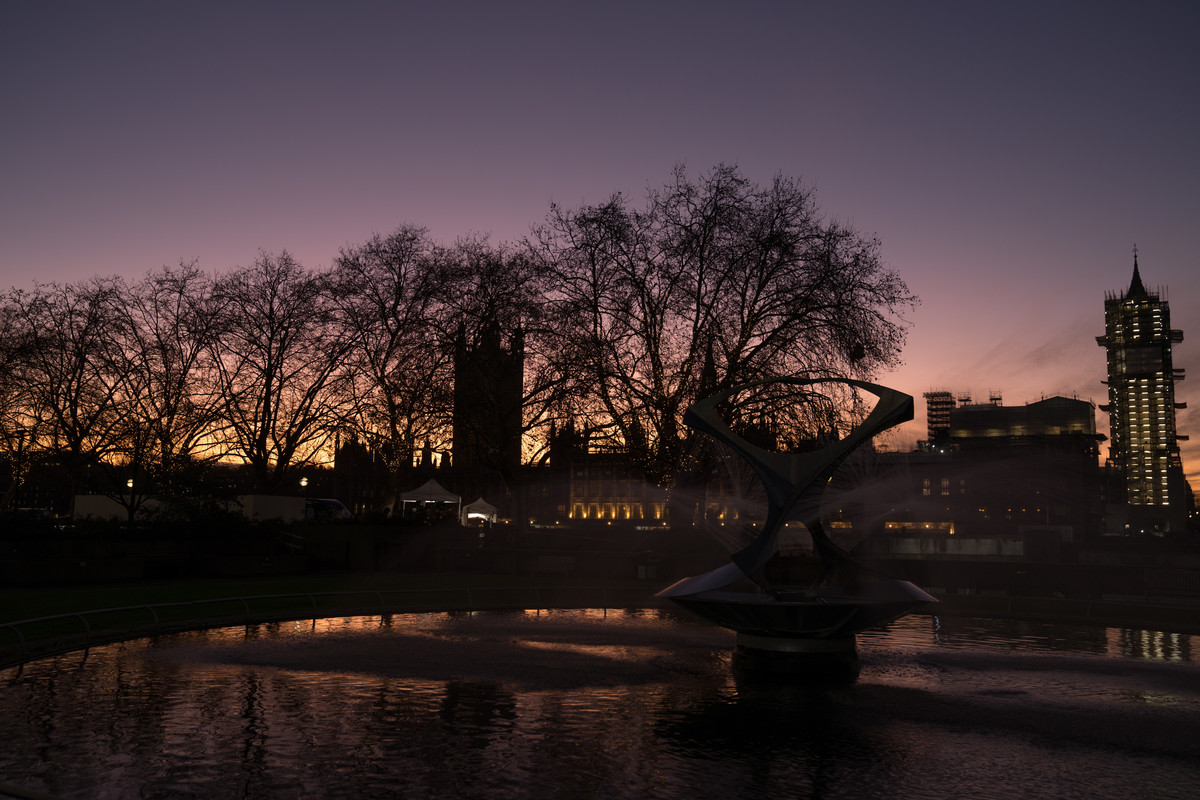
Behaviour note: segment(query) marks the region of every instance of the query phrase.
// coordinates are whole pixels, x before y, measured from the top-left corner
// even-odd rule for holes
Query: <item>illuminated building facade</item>
[[[574,521],[611,521],[666,522],[666,496],[661,490],[645,481],[636,469],[631,468],[624,454],[592,454],[586,458],[571,463],[570,493],[568,518]]]
[[[562,429],[552,429],[550,436],[550,456],[551,472],[558,473],[555,509],[552,514],[542,513],[547,517],[560,521],[602,523],[626,522],[641,523],[663,523],[666,519],[666,493],[649,483],[623,452],[596,452],[591,449],[587,432],[578,432],[573,424],[569,423]],[[540,483],[552,482],[543,476]]]
[[[1183,341],[1182,331],[1171,329],[1168,302],[1157,293],[1146,290],[1140,275],[1135,248],[1132,281],[1127,291],[1105,294],[1105,335],[1097,337],[1097,343],[1106,349],[1109,403],[1099,407],[1110,415],[1110,449],[1108,463],[1118,475],[1129,515],[1124,527],[1127,532],[1164,533],[1183,529],[1186,522],[1185,498],[1186,488],[1182,470],[1175,419],[1175,410],[1184,406],[1175,402],[1174,382],[1183,378],[1183,370],[1173,368],[1172,346]]]

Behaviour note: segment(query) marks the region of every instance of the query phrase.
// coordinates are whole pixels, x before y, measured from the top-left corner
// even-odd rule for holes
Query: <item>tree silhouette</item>
[[[249,266],[219,278],[213,291],[219,307],[218,328],[210,346],[230,452],[248,463],[259,490],[270,493],[290,483],[297,468],[321,458],[350,409],[345,359],[347,344],[335,335],[325,277],[306,271],[286,250],[277,255],[263,253]]]
[[[112,313],[113,303],[121,294],[122,284],[115,278],[96,278],[73,285],[39,284],[30,292],[15,290],[9,295],[20,356],[14,367],[23,385],[19,426],[66,471],[72,497],[86,485],[88,472],[96,465],[115,456],[122,422],[116,403],[126,378],[117,355],[120,321]]]
[[[555,206],[529,246],[550,279],[550,303],[563,373],[572,376],[572,394],[593,430],[633,456],[651,479],[664,486],[689,481],[688,473],[704,473],[707,464],[696,463],[692,437],[680,424],[684,409],[698,398],[745,382],[789,375],[866,377],[897,362],[905,328],[899,313],[915,301],[899,277],[880,262],[878,241],[821,216],[812,191],[793,179],[778,176],[767,186],[754,185],[734,167],[721,165],[693,180],[681,166],[666,187],[648,192],[644,208],[633,208],[620,193],[601,205],[568,210]]]
[[[870,378],[896,363],[906,330],[901,313],[916,302],[900,278],[880,261],[879,241],[821,215],[812,190],[783,175],[760,187],[731,166],[720,165],[693,179],[682,167],[636,206],[618,193],[602,204],[568,210],[553,204],[545,222],[517,245],[496,244],[476,235],[442,248],[414,224],[341,251],[328,272],[309,272],[287,253],[261,253],[250,266],[210,277],[191,262],[153,272],[129,288],[117,277],[9,291],[0,302],[0,448],[13,474],[1,502],[11,505],[28,465],[40,452],[66,468],[73,493],[108,474],[107,492],[122,497],[128,475],[139,491],[185,492],[194,465],[216,459],[241,459],[261,491],[284,491],[300,466],[327,460],[341,431],[390,463],[393,507],[420,448],[470,447],[469,462],[504,479],[518,463],[544,463],[552,430],[584,430],[593,447],[624,453],[652,481],[666,488],[698,484],[712,475],[712,458],[682,424],[683,411],[696,399],[745,383],[783,376]],[[820,398],[802,407],[768,391],[731,400],[727,418],[738,428],[790,449],[834,432],[855,409],[852,398]]]
[[[193,262],[152,272],[113,301],[112,313],[119,319],[120,347],[114,355],[122,360],[120,371],[127,377],[118,398],[121,434],[117,444],[136,488],[170,498],[186,492],[196,465],[222,457],[221,410],[210,352],[217,321],[212,279]],[[130,492],[133,500],[139,492]]]
[[[340,251],[330,275],[331,301],[337,334],[347,348],[347,364],[353,375],[348,385],[354,399],[354,411],[348,426],[387,461],[391,475],[389,506],[398,509],[404,481],[411,470],[416,449],[427,442],[447,439],[452,381],[450,354],[443,336],[449,283],[448,264],[444,252],[430,241],[426,229],[404,225],[385,238],[376,235],[363,244]]]

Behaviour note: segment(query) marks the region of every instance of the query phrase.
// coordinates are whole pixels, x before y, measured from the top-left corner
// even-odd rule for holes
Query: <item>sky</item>
[[[326,268],[340,249],[414,222],[448,245],[461,236],[487,234],[497,243],[518,240],[545,219],[551,201],[569,208],[604,201],[617,190],[636,201],[683,163],[693,175],[724,162],[761,184],[782,173],[812,186],[824,214],[882,240],[881,256],[919,298],[900,365],[879,381],[917,397],[917,419],[901,431],[902,441],[924,437],[924,391],[946,389],[1018,405],[1058,394],[1106,403],[1103,305],[1106,293],[1128,288],[1135,244],[1144,284],[1165,289],[1175,327],[1185,332],[1173,355],[1190,376],[1177,386],[1186,473],[1200,490],[1200,259],[1195,240],[1200,208],[1200,3],[1159,1],[847,2],[442,2],[47,2],[0,6],[0,289],[118,274],[134,280],[163,265],[192,261],[219,273],[285,249],[310,268]]]

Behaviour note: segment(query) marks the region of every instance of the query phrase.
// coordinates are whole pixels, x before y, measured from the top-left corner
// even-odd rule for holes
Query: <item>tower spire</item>
[[[1182,340],[1182,331],[1171,330],[1169,304],[1156,293],[1147,292],[1140,275],[1138,253],[1135,247],[1133,276],[1127,293],[1105,295],[1105,335],[1096,339],[1107,350],[1109,403],[1101,408],[1110,415],[1110,444],[1108,462],[1120,477],[1110,498],[1129,507],[1129,516],[1124,521],[1124,532],[1163,533],[1186,529],[1185,480],[1181,467],[1176,420],[1175,384],[1183,372],[1172,365],[1172,344]],[[1120,533],[1120,526],[1108,532]]]
[[[1133,270],[1133,275],[1129,289],[1125,297],[1145,297],[1147,293],[1141,279],[1139,271],[1137,257],[1138,251],[1135,243],[1133,250],[1134,261]]]

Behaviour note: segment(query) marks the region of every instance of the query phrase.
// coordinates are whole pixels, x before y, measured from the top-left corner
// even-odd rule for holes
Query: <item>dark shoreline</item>
[[[51,615],[14,615],[16,608],[36,608],[38,597],[55,593],[51,590],[12,590],[2,593],[6,613],[0,620],[0,669],[45,657],[113,642],[180,631],[326,617],[453,611],[571,608],[668,608],[671,604],[654,596],[661,586],[649,580],[622,584],[566,586],[550,581],[490,580],[487,576],[458,574],[380,577],[347,573],[323,576],[295,576],[288,581],[254,580],[227,582],[173,582],[115,585],[76,592],[77,604],[71,610]],[[1200,604],[1153,600],[1078,600],[1062,598],[943,594],[939,603],[910,612],[918,615],[992,618],[1150,630],[1200,636]],[[140,593],[142,602],[106,602],[106,598],[127,598]]]

